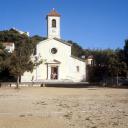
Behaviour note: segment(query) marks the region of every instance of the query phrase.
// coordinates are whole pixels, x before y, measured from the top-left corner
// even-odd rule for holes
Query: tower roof
[[[61,15],[55,11],[54,7],[53,10],[46,16],[53,16],[60,17]]]

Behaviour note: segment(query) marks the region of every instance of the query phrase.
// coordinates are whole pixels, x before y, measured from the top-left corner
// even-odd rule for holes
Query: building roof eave
[[[73,45],[69,43],[64,40],[54,37],[53,39],[54,39],[60,42],[69,46],[71,46]]]
[[[86,61],[82,59],[73,55],[71,55],[71,57],[80,61],[84,62]]]

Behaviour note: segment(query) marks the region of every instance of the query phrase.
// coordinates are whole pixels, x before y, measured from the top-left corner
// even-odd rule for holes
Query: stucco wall
[[[84,79],[85,79],[86,75],[85,77],[86,70],[85,72],[86,67],[85,62],[79,60],[75,58],[71,57],[71,46],[65,44],[58,41],[54,39],[48,39],[41,42],[37,45],[37,56],[41,56],[39,57],[46,61],[43,63],[34,69],[33,73],[30,73],[26,72],[22,77],[22,82],[26,81],[30,82],[31,81],[33,76],[34,76],[34,80],[37,81],[46,80],[47,78],[47,73],[48,71],[48,79],[50,79],[51,70],[51,66],[55,65],[58,66],[58,80],[65,80],[76,81],[80,81]],[[57,49],[57,53],[56,54],[52,54],[51,51],[52,48],[56,48]],[[54,63],[54,60],[56,60],[61,63]],[[77,71],[77,66],[79,67],[79,71]],[[46,63],[51,63],[47,65]],[[47,71],[47,66],[48,66],[48,70]]]
[[[56,17],[52,16],[51,18],[49,15],[48,19],[47,23],[48,21],[47,26],[47,31],[48,33],[47,34],[48,38],[52,38],[55,37],[60,38],[60,17]],[[54,28],[52,28],[52,20],[55,19],[56,21],[56,27]]]

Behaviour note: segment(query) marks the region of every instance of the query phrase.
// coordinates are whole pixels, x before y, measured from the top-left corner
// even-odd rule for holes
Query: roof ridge
[[[85,62],[83,59],[73,55],[71,55],[72,58]]]
[[[47,16],[53,16],[60,17],[61,15],[57,12],[56,11],[54,8]]]
[[[66,41],[65,40],[54,37],[53,39],[54,39],[63,43],[67,45],[72,46],[72,44],[71,44]]]

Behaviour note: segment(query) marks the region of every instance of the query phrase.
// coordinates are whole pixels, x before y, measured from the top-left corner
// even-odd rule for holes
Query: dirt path
[[[32,87],[34,88],[27,87],[23,87],[18,90],[11,88],[0,88],[0,128],[128,128],[128,89],[118,89],[98,88],[84,88],[80,89],[76,88],[48,88]]]

